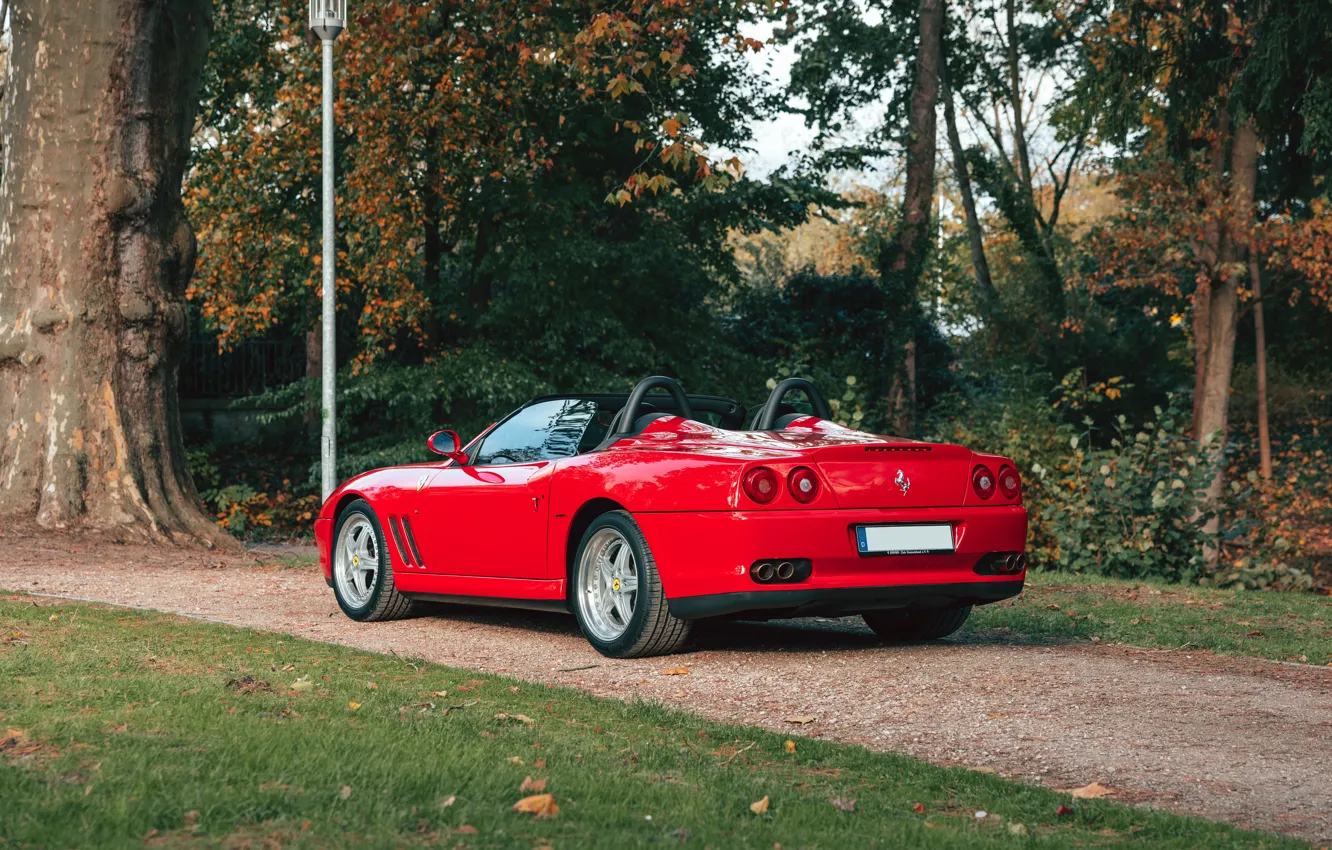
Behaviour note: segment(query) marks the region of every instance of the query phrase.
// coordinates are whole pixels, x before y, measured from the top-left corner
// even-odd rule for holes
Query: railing
[[[250,395],[281,386],[302,378],[305,371],[305,355],[303,346],[296,340],[250,340],[239,342],[230,350],[219,353],[215,340],[207,338],[189,341],[180,368],[179,392],[182,398],[195,399],[232,398]]]

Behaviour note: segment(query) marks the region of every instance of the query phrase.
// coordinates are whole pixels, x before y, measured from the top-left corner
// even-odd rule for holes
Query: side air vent
[[[912,453],[929,452],[933,450],[931,446],[922,446],[913,445],[909,446],[867,446],[863,449],[868,452],[908,452]]]
[[[406,539],[411,551],[414,560],[417,566],[424,569],[425,567],[420,555],[411,527],[409,519],[404,515],[401,520]]]
[[[416,566],[409,554],[408,549],[404,542],[399,518],[395,516],[390,516],[389,519],[390,530],[394,540],[399,558],[409,567]]]

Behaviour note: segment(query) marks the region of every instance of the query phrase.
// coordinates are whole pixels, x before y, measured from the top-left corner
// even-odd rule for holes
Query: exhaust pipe
[[[758,581],[766,583],[773,579],[775,571],[773,565],[767,562],[763,562],[755,569],[755,576]]]
[[[782,562],[776,569],[776,575],[779,580],[785,581],[792,578],[795,570],[794,565],[790,562]]]

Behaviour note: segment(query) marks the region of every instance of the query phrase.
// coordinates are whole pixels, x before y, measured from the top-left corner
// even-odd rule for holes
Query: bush
[[[1052,392],[1040,391],[1041,377],[1014,373],[986,383],[983,390],[953,394],[937,403],[928,426],[934,438],[1011,456],[1024,476],[1024,498],[1030,514],[1029,552],[1034,564],[1046,569],[1223,586],[1307,588],[1310,578],[1290,563],[1294,551],[1288,535],[1267,534],[1248,506],[1254,494],[1239,481],[1229,488],[1220,504],[1223,533],[1214,539],[1203,530],[1209,514],[1204,490],[1227,457],[1199,444],[1186,435],[1189,414],[1177,399],[1155,410],[1154,419],[1136,426],[1121,415],[1100,426],[1091,413],[1131,388],[1117,379],[1085,386],[1079,371],[1066,376]],[[1222,556],[1214,567],[1208,567],[1207,546],[1221,546]]]

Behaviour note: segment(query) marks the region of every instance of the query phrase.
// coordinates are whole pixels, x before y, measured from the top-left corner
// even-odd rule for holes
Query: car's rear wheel
[[[862,615],[867,625],[884,641],[895,643],[920,642],[940,639],[949,636],[962,627],[972,610],[972,605],[955,608],[916,611],[888,610],[867,612]]]
[[[339,606],[348,617],[363,622],[397,619],[410,615],[414,602],[397,590],[394,584],[392,568],[382,528],[369,504],[364,500],[358,499],[347,506],[338,517],[333,539],[332,562],[333,587]]]
[[[688,638],[693,623],[671,616],[654,559],[641,530],[626,511],[611,511],[596,518],[584,534],[577,553],[570,591],[572,607],[585,637],[601,654],[615,658],[629,658],[668,654],[677,651]]]

